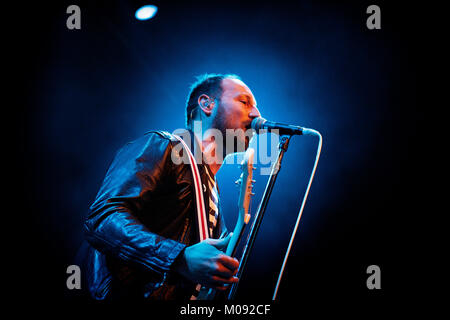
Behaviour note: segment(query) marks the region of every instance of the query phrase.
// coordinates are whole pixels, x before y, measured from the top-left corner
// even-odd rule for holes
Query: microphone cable
[[[290,241],[287,249],[285,255],[281,269],[279,273],[277,282],[274,291],[273,295],[272,300],[275,301],[278,293],[278,291],[287,261],[299,224],[305,205],[309,192],[316,170],[320,156],[322,147],[322,138],[321,133],[315,130],[307,128],[303,128],[303,135],[313,135],[318,137],[319,139],[314,165],[312,171],[302,203],[301,207],[299,211],[296,223],[293,231],[291,235]]]

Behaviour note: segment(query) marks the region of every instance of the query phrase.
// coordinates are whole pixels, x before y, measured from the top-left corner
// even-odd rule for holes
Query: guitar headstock
[[[254,180],[252,180],[253,176],[254,150],[253,148],[248,148],[244,154],[244,158],[240,165],[242,173],[236,183],[240,185],[240,193],[238,205],[239,209],[239,218],[243,218],[246,225],[251,217],[248,213],[251,197],[255,193],[252,193],[253,184]]]

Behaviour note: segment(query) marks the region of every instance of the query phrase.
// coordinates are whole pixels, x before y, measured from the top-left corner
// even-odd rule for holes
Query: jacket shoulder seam
[[[160,130],[151,130],[153,131],[149,131],[144,134],[145,135],[153,133],[157,134],[161,137],[171,141],[177,141],[177,140],[173,135],[166,131]]]

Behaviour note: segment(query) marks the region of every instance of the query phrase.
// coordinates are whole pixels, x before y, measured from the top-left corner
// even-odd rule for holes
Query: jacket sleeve
[[[144,270],[151,270],[163,275],[169,270],[173,262],[185,247],[185,245],[174,240],[162,237],[148,230],[140,221],[138,217],[145,201],[151,198],[160,181],[166,177],[169,166],[166,165],[170,161],[172,147],[169,140],[156,133],[150,133],[137,140],[124,146],[117,154],[110,167],[85,222],[85,234],[89,243],[100,252],[136,265]]]

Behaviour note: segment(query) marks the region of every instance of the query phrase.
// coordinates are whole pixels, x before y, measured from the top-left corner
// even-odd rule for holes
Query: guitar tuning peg
[[[253,166],[252,167],[253,170],[257,169],[257,167]]]
[[[252,183],[255,183],[257,181],[255,180],[251,180]],[[252,184],[252,186],[253,186],[253,185]]]
[[[240,179],[236,180],[235,183],[236,185],[240,185],[241,181]]]
[[[251,191],[250,195],[253,196],[256,194],[252,192]]]

